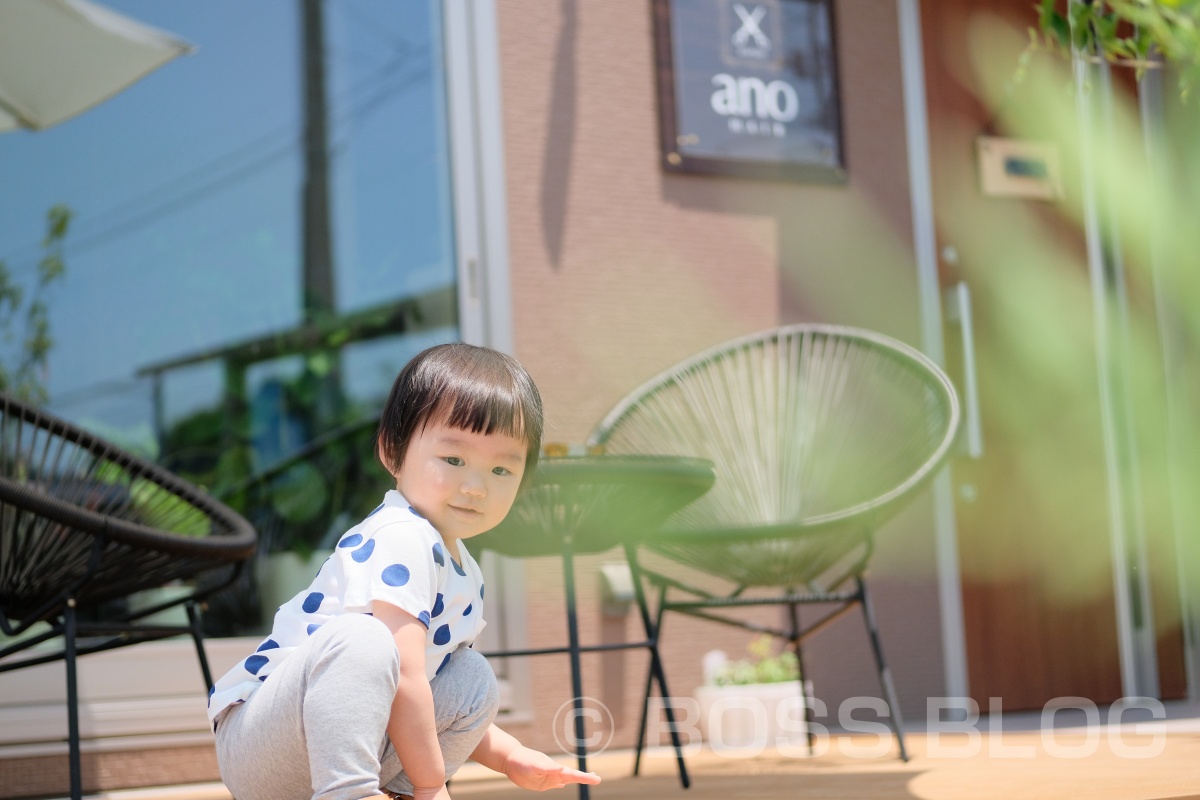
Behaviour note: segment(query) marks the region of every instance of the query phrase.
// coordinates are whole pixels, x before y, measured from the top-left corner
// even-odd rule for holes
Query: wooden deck
[[[629,751],[608,752],[595,757],[588,766],[604,778],[591,792],[592,800],[767,800],[993,800],[1062,800],[1069,797],[1102,800],[1200,800],[1200,707],[1177,705],[1171,708],[1168,721],[1116,728],[1102,725],[1091,728],[1068,727],[1042,732],[1036,717],[1004,716],[1000,731],[988,734],[986,720],[979,735],[909,732],[907,739],[912,756],[908,763],[900,762],[889,742],[870,736],[830,736],[821,743],[824,751],[810,757],[806,750],[718,753],[703,747],[687,755],[693,786],[685,791],[679,784],[672,752],[664,747],[648,752],[641,777],[631,777],[632,755]],[[467,765],[454,780],[450,792],[455,798],[503,800],[534,797],[475,765]],[[93,795],[94,800],[231,800],[227,791],[217,783],[207,785],[151,788]],[[545,793],[542,797],[574,800],[578,792],[572,788]]]

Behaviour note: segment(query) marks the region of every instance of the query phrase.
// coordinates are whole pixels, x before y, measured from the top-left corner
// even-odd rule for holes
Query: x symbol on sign
[[[769,40],[762,31],[759,24],[766,13],[766,8],[762,6],[755,6],[753,12],[748,11],[744,5],[736,2],[733,6],[735,12],[741,20],[741,25],[732,38],[736,45],[745,45],[748,39],[753,38],[758,47],[766,48],[770,46]]]

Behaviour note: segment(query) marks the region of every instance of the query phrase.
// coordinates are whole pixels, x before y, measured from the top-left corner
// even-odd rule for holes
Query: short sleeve
[[[423,522],[401,522],[381,526],[366,536],[358,535],[344,537],[335,548],[335,555],[345,579],[343,607],[346,612],[370,613],[373,601],[382,601],[400,608],[418,619],[428,628],[436,594],[437,574],[433,551],[435,533]]]

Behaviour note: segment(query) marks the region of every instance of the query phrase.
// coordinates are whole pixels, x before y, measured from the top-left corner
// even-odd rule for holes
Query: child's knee
[[[487,705],[494,707],[499,704],[499,686],[495,672],[484,656],[474,650],[469,649],[464,652],[474,669],[478,670],[480,683],[486,686],[486,693]]]
[[[455,652],[452,662],[456,681],[474,687],[475,702],[472,704],[477,708],[496,710],[499,704],[499,687],[494,671],[484,656],[472,649],[464,648]]]

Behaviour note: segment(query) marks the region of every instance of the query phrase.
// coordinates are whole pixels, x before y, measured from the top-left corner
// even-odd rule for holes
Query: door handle
[[[965,426],[962,450],[969,458],[981,459],[984,452],[974,340],[971,297],[969,286],[964,282],[960,282],[944,291],[944,309],[946,322],[958,325],[962,338]]]

